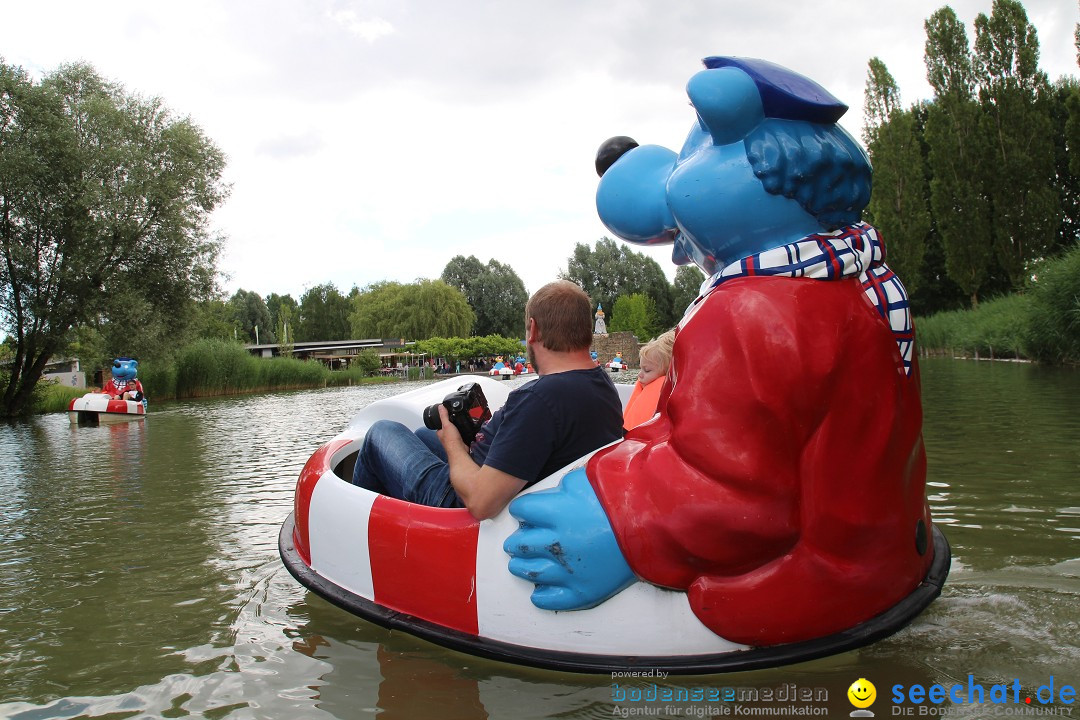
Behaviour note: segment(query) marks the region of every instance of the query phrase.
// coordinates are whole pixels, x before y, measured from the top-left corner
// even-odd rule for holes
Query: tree
[[[470,303],[476,313],[476,322],[473,332],[477,335],[496,335],[508,337],[524,337],[525,332],[524,321],[525,306],[528,300],[528,294],[522,280],[510,266],[491,259],[488,264],[486,271],[479,279],[479,296],[477,304]]]
[[[1060,223],[1054,248],[1051,254],[1057,255],[1080,243],[1080,82],[1071,77],[1060,79],[1053,90],[1052,115],[1054,128],[1051,134],[1055,147],[1056,186],[1059,194]]]
[[[424,340],[434,337],[468,336],[476,317],[461,291],[440,280],[419,280],[409,285],[387,281],[376,283],[359,292],[352,300],[352,311],[349,318],[353,334],[357,337],[402,338],[409,340]]]
[[[241,334],[244,341],[251,343],[276,343],[277,339],[274,329],[274,324],[266,304],[257,293],[239,289],[229,301],[228,306],[230,319]]]
[[[302,296],[299,303],[294,342],[309,341],[344,340],[350,338],[351,332],[349,321],[351,304],[336,288],[331,282],[309,288]]]
[[[217,298],[202,300],[197,305],[191,325],[191,333],[194,338],[203,339],[233,340],[235,327],[228,318],[228,308],[224,300]]]
[[[221,179],[225,161],[222,153],[189,118],[176,119],[159,98],[142,99],[103,79],[88,65],[65,65],[34,84],[23,70],[0,61],[0,323],[15,339],[15,355],[7,381],[0,384],[0,413],[10,416],[28,412],[31,395],[48,359],[61,348],[72,327],[110,316],[118,296],[139,299],[138,312],[150,312],[163,319],[180,307],[184,313],[194,310],[194,299],[208,297],[214,288],[215,264],[221,241],[208,233],[208,217],[228,192]]]
[[[921,138],[914,109],[906,111],[901,108],[899,91],[893,78],[882,61],[877,57],[870,59],[866,92],[866,122],[864,136],[874,169],[873,190],[867,213],[886,241],[888,263],[903,281],[911,295],[917,291],[925,250],[926,239],[931,227],[931,217],[927,206],[928,186],[925,173]]]
[[[927,78],[936,96],[927,111],[925,134],[928,150],[928,164],[931,172],[930,203],[945,256],[946,273],[968,296],[973,307],[977,305],[979,293],[989,277],[993,252],[989,222],[990,210],[982,189],[982,172],[985,162],[981,148],[986,144],[981,136],[979,120],[980,110],[974,98],[974,75],[966,31],[952,9],[947,6],[937,11],[925,23],[926,34],[925,55]]]
[[[293,336],[294,329],[291,325],[298,315],[299,305],[290,294],[282,295],[271,293],[266,297],[265,301],[272,325],[280,343]]]
[[[673,306],[677,315],[681,316],[690,305],[696,300],[700,293],[702,284],[706,281],[705,275],[696,265],[688,264],[677,268],[673,284]]]
[[[107,355],[104,336],[95,326],[84,324],[71,329],[71,340],[64,354],[68,357],[78,359],[82,370],[87,373],[87,377],[92,378],[95,369],[104,368],[110,359]]]
[[[434,337],[416,342],[414,350],[425,354],[434,359],[442,358],[452,363],[473,358],[498,356],[513,357],[524,354],[525,349],[520,340],[494,335],[487,336],[457,337]]]
[[[676,318],[671,287],[658,263],[650,257],[630,250],[624,245],[617,244],[608,237],[598,240],[594,249],[583,243],[576,244],[573,254],[568,261],[568,269],[560,277],[576,282],[589,294],[594,305],[600,304],[607,309],[609,326],[616,319],[614,305],[617,296],[638,293],[646,295],[655,302],[657,323],[662,326],[668,327],[674,324]]]
[[[466,257],[458,254],[448,262],[440,277],[447,285],[458,288],[472,305],[474,298],[471,292],[486,268],[482,262],[474,256]]]
[[[976,19],[975,67],[983,113],[979,121],[984,129],[981,136],[989,140],[983,177],[984,189],[991,201],[993,241],[997,260],[1006,273],[1014,289],[1021,289],[1027,284],[1030,262],[1043,257],[1055,239],[1059,220],[1059,199],[1055,186],[1055,154],[1051,137],[1050,90],[1047,77],[1038,67],[1039,48],[1036,30],[1029,22],[1022,4],[1017,0],[994,0],[991,15],[979,14]]]
[[[615,331],[631,331],[639,341],[643,342],[657,336],[657,331],[655,303],[646,295],[639,293],[617,297],[613,307],[613,314],[614,318],[610,330]]]
[[[485,266],[474,256],[465,257],[460,255],[452,258],[445,268],[441,277],[446,284],[461,291],[477,316],[473,330],[474,335],[495,334],[510,337],[524,335],[524,310],[528,297],[524,284],[520,278],[510,266],[491,259]]]
[[[864,141],[868,147],[873,141],[876,134],[876,129],[888,121],[893,114],[902,110],[899,89],[883,61],[876,57],[869,59],[868,67],[867,84],[864,93]]]

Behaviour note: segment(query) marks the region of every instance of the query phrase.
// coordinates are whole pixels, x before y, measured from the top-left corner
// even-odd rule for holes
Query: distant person
[[[621,402],[609,377],[589,356],[592,334],[591,301],[578,285],[568,281],[557,281],[540,288],[526,304],[526,354],[540,377],[511,392],[503,406],[482,427],[471,445],[466,445],[441,404],[439,408],[442,427],[437,432],[422,428],[414,432],[398,422],[378,421],[368,431],[356,461],[352,482],[362,487],[416,503],[441,507],[466,507],[477,520],[497,515],[520,491],[584,455],[622,437]]]
[[[675,334],[674,330],[670,330],[642,347],[640,351],[640,369],[634,389],[624,411],[624,429],[629,430],[651,419],[656,413],[661,392],[671,361]]]

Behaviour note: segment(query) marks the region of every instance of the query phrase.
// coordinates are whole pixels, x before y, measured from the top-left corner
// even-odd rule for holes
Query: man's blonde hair
[[[535,292],[527,302],[525,311],[526,325],[531,317],[535,321],[541,343],[550,351],[565,352],[590,348],[593,338],[592,329],[591,300],[581,287],[571,281],[561,280],[547,284]]]

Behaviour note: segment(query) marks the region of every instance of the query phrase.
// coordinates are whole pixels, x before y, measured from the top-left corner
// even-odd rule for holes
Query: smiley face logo
[[[864,678],[860,678],[849,687],[847,693],[849,700],[854,707],[861,709],[867,708],[875,702],[876,698],[876,688],[872,683]]]

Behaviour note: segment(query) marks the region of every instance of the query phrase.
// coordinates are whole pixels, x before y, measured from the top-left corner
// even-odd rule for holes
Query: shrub
[[[1031,303],[1028,327],[1028,338],[1033,356],[1038,359],[1053,362],[1080,362],[1080,244],[1060,258],[1044,263],[1039,269],[1037,278],[1032,284],[1030,295]]]
[[[227,394],[252,388],[257,385],[260,376],[259,359],[252,356],[240,344],[226,340],[202,339],[182,349],[176,360],[176,397],[190,397]]]
[[[39,413],[66,412],[72,399],[81,397],[89,391],[85,388],[76,388],[61,384],[53,380],[46,380],[42,379],[37,385],[35,392],[34,412]]]
[[[138,378],[142,385],[146,396],[149,401],[156,401],[176,398],[177,388],[177,369],[174,363],[161,360],[141,362],[138,371]]]
[[[947,311],[916,320],[917,340],[920,348],[957,351],[984,357],[1028,357],[1028,329],[1031,301],[1027,295],[1010,295],[983,302],[974,310]]]

